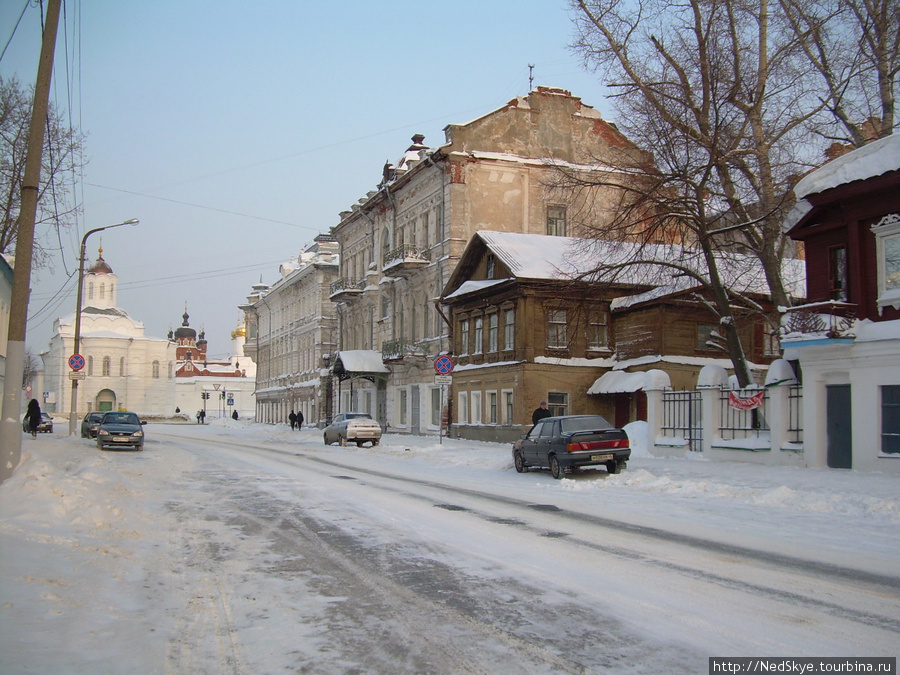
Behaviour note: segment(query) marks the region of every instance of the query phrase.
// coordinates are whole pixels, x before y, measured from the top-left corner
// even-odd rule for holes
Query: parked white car
[[[355,442],[360,448],[364,442],[371,442],[372,446],[377,446],[381,438],[382,432],[381,426],[368,413],[358,412],[344,412],[335,416],[331,425],[324,429],[324,444],[329,445],[335,442],[344,447],[348,442]]]

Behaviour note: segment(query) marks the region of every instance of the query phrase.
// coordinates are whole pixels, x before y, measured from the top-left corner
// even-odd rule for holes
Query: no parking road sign
[[[68,364],[71,369],[75,371],[79,371],[83,369],[85,365],[85,360],[83,356],[79,354],[74,354],[68,358]]]
[[[453,370],[455,365],[452,359],[448,356],[444,355],[437,358],[434,363],[434,370],[440,375],[449,375]]]

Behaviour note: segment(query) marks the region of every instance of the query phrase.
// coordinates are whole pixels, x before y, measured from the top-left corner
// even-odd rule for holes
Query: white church
[[[103,258],[101,247],[97,259],[84,275],[82,291],[83,295],[79,353],[85,358],[85,379],[79,381],[77,409],[79,419],[88,412],[126,409],[146,416],[171,415],[176,397],[175,376],[176,345],[167,338],[146,337],[143,323],[131,318],[127,312],[117,306],[118,277]],[[44,369],[43,388],[45,397],[41,407],[47,412],[58,415],[70,413],[72,384],[68,359],[74,352],[75,312],[55,322],[49,350],[41,354]]]

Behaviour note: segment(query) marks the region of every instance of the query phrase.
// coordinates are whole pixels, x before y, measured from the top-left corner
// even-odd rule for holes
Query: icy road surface
[[[291,433],[258,424],[214,427],[149,425],[145,452],[101,453],[87,440],[59,437],[22,441],[27,457],[13,478],[1,487],[0,671],[4,673],[706,673],[709,656],[895,656],[900,625],[900,510],[895,477],[846,473],[845,489],[827,472],[637,457],[619,477],[593,470],[556,482],[546,472],[514,473],[506,446],[388,436],[378,449],[325,447],[317,430]]]

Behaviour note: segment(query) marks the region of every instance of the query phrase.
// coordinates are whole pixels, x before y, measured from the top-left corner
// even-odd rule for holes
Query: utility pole
[[[20,211],[17,226],[15,264],[9,322],[6,367],[0,422],[0,484],[9,477],[21,459],[22,430],[20,424],[22,382],[24,373],[25,343],[36,214],[39,192],[42,154],[60,9],[61,0],[48,0],[33,105],[22,190]]]

